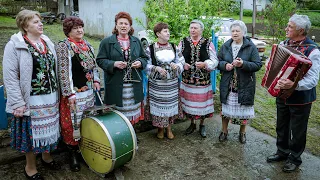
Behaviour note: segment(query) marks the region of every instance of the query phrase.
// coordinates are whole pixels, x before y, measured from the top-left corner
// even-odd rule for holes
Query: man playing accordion
[[[280,43],[282,45],[289,46],[299,51],[312,61],[312,66],[302,79],[298,83],[293,93],[287,98],[283,99],[279,97],[276,98],[277,112],[277,122],[276,126],[277,138],[277,152],[273,155],[267,157],[267,162],[277,162],[287,160],[282,170],[285,172],[290,172],[295,171],[302,162],[301,155],[305,149],[306,141],[307,126],[312,104],[316,99],[316,86],[319,80],[320,57],[319,46],[306,36],[311,26],[311,23],[308,16],[294,14],[289,20],[286,28],[285,28],[287,40]],[[295,83],[289,79],[283,79],[278,80],[277,86],[281,89],[290,89]]]

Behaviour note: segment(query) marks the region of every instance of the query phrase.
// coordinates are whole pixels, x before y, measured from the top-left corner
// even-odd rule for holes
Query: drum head
[[[109,172],[113,168],[113,164],[112,159],[114,156],[112,153],[112,149],[114,149],[114,145],[112,141],[110,144],[109,138],[110,140],[110,135],[106,133],[103,125],[99,121],[90,117],[82,120],[81,125],[81,135],[80,150],[83,157],[88,166],[93,170],[98,173],[104,174]]]

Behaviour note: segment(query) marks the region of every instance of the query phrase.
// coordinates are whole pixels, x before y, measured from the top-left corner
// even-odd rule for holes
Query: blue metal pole
[[[6,105],[4,95],[4,87],[2,84],[0,87],[0,129],[8,129],[8,121],[7,116],[5,111]]]
[[[217,79],[216,77],[218,72],[219,74],[218,70],[215,70],[211,72],[210,75],[212,85],[212,89],[215,94],[216,92],[216,84]],[[216,52],[218,53],[218,38],[215,34],[214,30],[212,30],[212,43],[214,44]]]

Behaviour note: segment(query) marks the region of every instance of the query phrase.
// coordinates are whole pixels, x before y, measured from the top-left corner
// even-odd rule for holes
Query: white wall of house
[[[133,19],[133,27],[135,30],[135,34],[144,28],[136,22],[135,18],[140,18],[146,25],[146,17],[142,10],[143,6],[144,6],[145,2],[144,0],[79,0],[79,14],[80,18],[84,21],[85,27],[85,32],[91,35],[107,36],[111,35],[115,24],[114,19],[116,14],[121,11],[124,11],[129,13]]]
[[[267,4],[270,4],[270,1],[268,0],[256,0],[257,10],[258,11],[260,11],[265,8]],[[253,9],[253,0],[243,0],[243,5],[244,9],[254,10]]]

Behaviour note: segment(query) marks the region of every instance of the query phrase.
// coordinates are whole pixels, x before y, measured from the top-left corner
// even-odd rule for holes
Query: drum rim
[[[130,132],[133,138],[132,137],[133,141],[133,152],[132,157],[130,161],[132,161],[135,157],[136,152],[138,148],[137,144],[137,140],[136,140],[137,138],[134,130],[132,125],[126,116],[119,111],[117,110],[111,110],[116,113],[121,117],[123,118],[126,123],[128,127],[130,130]]]
[[[107,174],[113,170],[115,165],[115,161],[114,160],[116,156],[116,150],[115,145],[113,139],[112,139],[110,134],[105,127],[100,121],[100,120],[95,117],[90,116],[86,118],[90,118],[97,122],[106,134],[108,139],[110,143],[110,145],[112,149],[112,166],[109,171],[108,171],[104,173],[100,173],[95,170],[88,165],[92,171],[93,171],[99,174]],[[86,163],[87,164],[88,164],[85,159],[82,153],[82,151],[80,151],[83,158]]]

